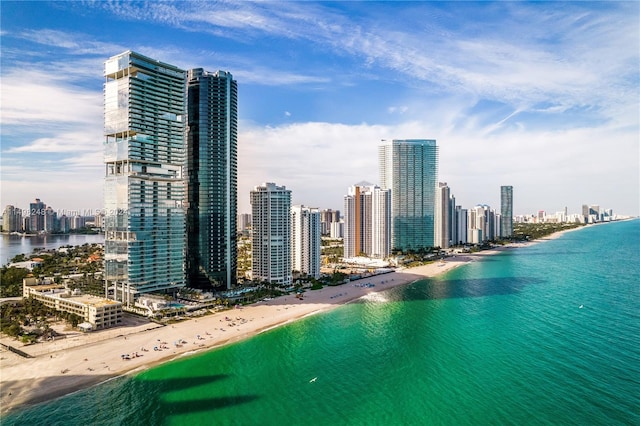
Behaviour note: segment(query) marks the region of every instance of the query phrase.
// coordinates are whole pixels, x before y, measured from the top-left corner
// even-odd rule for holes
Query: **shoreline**
[[[557,238],[580,227],[555,233],[538,240],[495,247],[481,252],[460,254],[445,259],[444,263],[436,262],[357,280],[338,286],[306,291],[301,300],[289,295],[203,316],[164,326],[152,323],[129,327],[121,327],[74,336],[65,348],[65,341],[40,343],[19,348],[35,357],[23,358],[3,348],[0,352],[0,414],[7,414],[83,390],[123,376],[136,374],[164,363],[199,354],[241,341],[312,315],[323,313],[366,296],[420,280],[438,276],[487,256]],[[4,337],[2,343],[12,342],[15,347],[15,340]],[[124,354],[130,355],[130,359],[123,359]],[[371,283],[373,287],[361,285]]]

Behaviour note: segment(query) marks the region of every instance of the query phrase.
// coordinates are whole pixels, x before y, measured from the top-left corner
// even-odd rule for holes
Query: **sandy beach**
[[[313,314],[326,311],[367,295],[428,277],[434,277],[478,258],[523,245],[514,244],[473,254],[459,255],[447,258],[444,263],[438,262],[354,281],[344,285],[305,292],[303,301],[290,295],[165,326],[143,321],[139,324],[85,334],[78,334],[66,339],[26,346],[6,337],[1,339],[2,343],[15,347],[33,356],[33,358],[23,358],[3,348],[0,354],[0,394],[1,412],[6,413],[17,408],[50,400],[122,375],[137,372],[167,361],[248,338],[259,333]],[[374,286],[362,286],[368,282]],[[126,353],[130,359],[122,359]]]

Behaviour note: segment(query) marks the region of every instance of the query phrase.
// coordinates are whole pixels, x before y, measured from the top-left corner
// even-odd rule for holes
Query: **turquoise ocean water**
[[[640,220],[587,227],[553,240],[496,255],[454,270],[443,276],[392,289],[217,350],[178,360],[133,376],[119,378],[60,399],[5,416],[2,425],[342,425],[485,425],[504,424],[527,425],[640,425]]]

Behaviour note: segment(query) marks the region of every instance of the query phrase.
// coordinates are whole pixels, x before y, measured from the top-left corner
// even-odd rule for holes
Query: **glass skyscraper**
[[[500,236],[505,237],[509,237],[513,235],[513,186],[501,186],[501,199]]]
[[[394,140],[379,147],[379,157],[380,179],[382,189],[391,189],[392,209],[392,249],[405,251],[410,250],[418,250],[435,246],[435,222],[436,191],[438,183],[438,148],[435,140],[421,139],[411,139],[409,140]]]
[[[237,259],[237,84],[230,73],[222,71],[210,73],[198,68],[189,71],[187,81],[188,117],[187,121],[188,177],[187,236],[187,266],[189,285],[197,287],[222,286],[229,288],[236,283]]]
[[[184,211],[185,189],[183,170],[185,159],[186,72],[172,65],[166,64],[128,50],[105,61],[104,108],[104,145],[105,177],[104,191],[105,263],[105,291],[107,296],[131,305],[138,294],[150,292],[171,292],[185,285],[185,215]]]
[[[35,201],[30,204],[29,219],[30,227],[29,231],[34,232],[39,232],[45,230],[45,218],[46,204],[39,199],[35,199]]]

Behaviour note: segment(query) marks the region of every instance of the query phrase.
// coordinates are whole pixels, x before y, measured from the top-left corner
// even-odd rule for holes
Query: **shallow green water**
[[[491,257],[457,269],[436,280],[425,280],[376,294],[352,304],[278,328],[232,346],[172,362],[133,377],[120,378],[101,385],[3,418],[2,424],[208,425],[213,424],[264,425],[329,425],[344,424],[381,425],[442,424],[446,425],[525,424],[640,424],[640,311],[640,220],[591,227],[566,234],[561,238]]]

